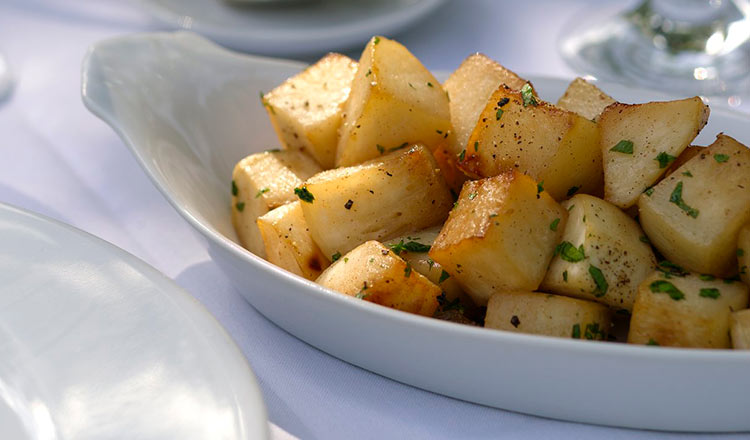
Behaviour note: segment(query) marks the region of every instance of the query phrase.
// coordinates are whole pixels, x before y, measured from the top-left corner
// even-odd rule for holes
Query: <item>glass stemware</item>
[[[666,91],[715,96],[750,93],[750,0],[643,0],[635,8],[614,14],[611,10],[577,16],[575,22],[566,27],[560,47],[563,56],[575,69],[602,78],[627,82]]]

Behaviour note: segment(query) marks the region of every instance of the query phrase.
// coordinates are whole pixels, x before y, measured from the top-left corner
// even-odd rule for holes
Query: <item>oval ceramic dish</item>
[[[164,275],[121,249],[69,226],[0,204],[0,391],[0,439],[142,439],[173,438],[199,440],[217,440],[268,439],[268,425],[261,391],[244,357],[229,336],[204,307]]]
[[[495,407],[571,421],[649,429],[691,431],[750,431],[750,374],[750,352],[675,349],[559,339],[476,328],[410,315],[333,292],[274,266],[239,247],[230,222],[230,183],[233,164],[248,154],[279,146],[257,94],[269,90],[305,67],[300,63],[234,54],[190,33],[136,35],[101,42],[93,47],[84,61],[82,93],[86,106],[113,127],[136,156],[151,179],[186,220],[205,238],[212,256],[251,304],[274,322],[301,339],[341,359],[404,383],[449,396]],[[750,135],[747,116],[713,108],[710,123],[697,142],[707,144],[720,129],[748,144]],[[627,103],[659,98],[653,93],[605,83],[602,89]],[[562,94],[569,81],[531,77],[544,99],[554,100]]]

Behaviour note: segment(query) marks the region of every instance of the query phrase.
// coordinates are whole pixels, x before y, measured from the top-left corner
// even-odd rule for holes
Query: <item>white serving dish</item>
[[[238,246],[230,221],[230,182],[233,165],[245,155],[279,145],[258,97],[258,91],[268,91],[305,66],[294,62],[234,54],[189,33],[135,35],[97,43],[88,54],[83,65],[83,100],[90,110],[111,125],[137,157],[150,178],[185,219],[205,238],[210,254],[255,308],[295,336],[343,360],[404,383],[460,399],[505,409],[565,420],[637,428],[686,431],[750,431],[750,353],[725,350],[688,350],[549,338],[475,328],[411,315],[335,293],[271,265]],[[713,108],[710,122],[698,141],[707,144],[722,130],[746,143],[750,142],[750,126],[745,115]],[[624,102],[651,100],[655,93],[604,83],[602,88]],[[540,77],[530,77],[544,99],[556,100],[569,81]]]
[[[194,31],[230,48],[259,54],[274,55],[298,55],[346,49],[362,45],[374,34],[391,36],[424,18],[445,2],[445,0],[376,0],[372,1],[328,0],[140,0],[142,7],[154,17],[171,28]]]
[[[259,387],[241,351],[206,309],[164,275],[121,249],[69,226],[6,205],[0,204],[0,389],[0,439],[148,439],[173,438],[197,440],[268,439],[266,412]]]

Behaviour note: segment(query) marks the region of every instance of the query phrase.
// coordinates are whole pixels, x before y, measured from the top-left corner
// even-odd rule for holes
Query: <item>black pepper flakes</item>
[[[513,315],[510,321],[510,323],[515,327],[513,328],[518,328],[518,327],[520,324],[520,319],[515,315]]]

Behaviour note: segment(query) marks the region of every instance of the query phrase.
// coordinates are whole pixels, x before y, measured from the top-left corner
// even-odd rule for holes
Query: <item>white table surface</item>
[[[240,296],[209,257],[198,237],[157,191],[115,133],[83,107],[80,97],[80,61],[91,42],[119,34],[162,29],[133,3],[110,0],[51,1],[33,0],[4,0],[0,5],[0,52],[4,52],[16,76],[16,88],[8,100],[0,103],[0,201],[51,216],[94,234],[130,252],[165,273],[201,301],[233,337],[253,367],[261,385],[271,421],[290,434],[303,439],[474,438],[547,438],[596,439],[684,437],[684,435],[609,428],[554,421],[485,407],[451,399],[407,386],[354,367],[301,342],[263,317]],[[452,70],[471,52],[481,51],[517,72],[574,77],[557,54],[555,41],[562,28],[583,7],[601,4],[595,0],[516,2],[454,0],[425,21],[396,36],[431,69]],[[278,429],[273,436],[280,439],[286,434]],[[748,437],[738,434],[725,437]]]

